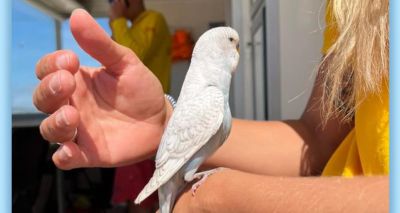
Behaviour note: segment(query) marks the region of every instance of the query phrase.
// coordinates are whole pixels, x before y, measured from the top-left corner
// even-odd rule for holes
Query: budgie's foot
[[[200,186],[200,185],[204,183],[208,177],[209,176],[213,174],[222,170],[224,169],[221,166],[220,168],[216,168],[211,170],[206,171],[197,173],[193,175],[194,179],[200,179],[200,180],[193,184],[191,190],[192,188],[192,196],[194,196],[196,191]]]

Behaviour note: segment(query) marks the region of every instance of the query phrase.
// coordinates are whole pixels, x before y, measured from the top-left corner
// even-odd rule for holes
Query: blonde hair
[[[321,64],[321,69],[324,73],[322,103],[322,111],[327,122],[330,117],[340,116],[345,121],[352,120],[356,108],[363,99],[368,94],[381,92],[382,87],[382,83],[388,81],[389,48],[388,33],[388,0],[330,0],[328,7],[331,7],[334,18],[339,34],[336,41],[328,51],[326,56]]]

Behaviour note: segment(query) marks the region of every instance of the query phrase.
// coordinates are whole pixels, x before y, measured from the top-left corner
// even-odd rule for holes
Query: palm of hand
[[[80,68],[79,72],[75,74],[75,78],[77,87],[71,99],[70,104],[76,107],[80,113],[80,122],[78,129],[76,140],[91,166],[114,165],[122,165],[133,161],[137,161],[150,156],[158,146],[159,138],[163,132],[166,115],[164,98],[161,86],[156,78],[142,63],[134,67],[127,65],[121,76],[113,76],[106,72],[104,67],[95,69],[84,67]]]

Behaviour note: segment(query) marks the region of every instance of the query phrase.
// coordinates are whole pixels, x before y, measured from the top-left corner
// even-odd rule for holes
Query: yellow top
[[[366,97],[357,108],[355,114],[355,127],[346,137],[331,157],[323,171],[322,176],[344,176],[349,177],[359,175],[385,175],[389,174],[389,96],[387,83],[383,83],[380,94],[371,94]],[[324,36],[324,40],[323,53],[325,54],[334,41],[338,34],[331,13],[331,8],[328,1],[326,20],[327,26]]]
[[[167,24],[162,14],[151,10],[146,10],[139,15],[129,28],[127,19],[123,18],[118,18],[112,21],[110,25],[112,30],[113,38],[116,42],[133,50],[142,62],[155,74],[162,84],[164,92],[168,92],[170,87],[171,59],[171,38]]]
[[[349,176],[364,175],[368,176],[373,175],[389,175],[389,102],[388,87],[384,85],[380,94],[371,94],[363,101],[357,109],[355,115],[355,128],[349,133],[330,159],[323,172],[323,175],[328,176]]]

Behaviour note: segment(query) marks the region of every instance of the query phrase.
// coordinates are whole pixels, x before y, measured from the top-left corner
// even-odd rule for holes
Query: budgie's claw
[[[224,169],[221,167],[219,168],[217,168],[210,170],[202,172],[200,172],[193,175],[194,179],[200,179],[200,180],[193,184],[191,188],[192,192],[192,196],[195,196],[196,191],[200,186],[200,185],[204,183],[208,177],[209,176],[213,174],[222,170]]]

